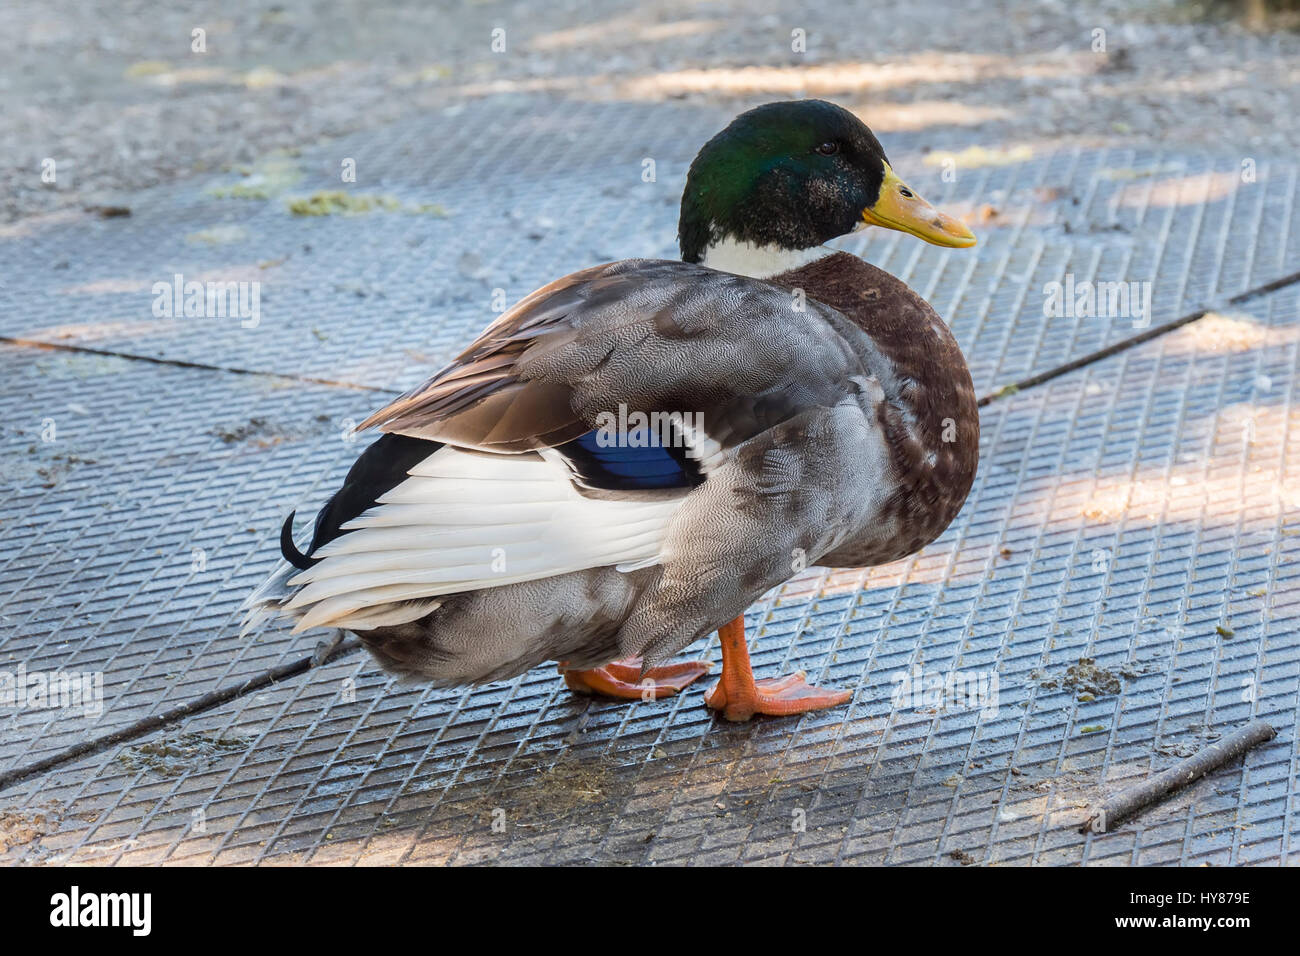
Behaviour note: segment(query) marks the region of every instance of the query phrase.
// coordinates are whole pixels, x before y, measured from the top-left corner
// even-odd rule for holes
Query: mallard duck
[[[935,539],[959,512],[976,474],[979,428],[976,395],[960,349],[935,310],[900,280],[825,242],[869,226],[899,230],[939,246],[968,247],[977,241],[967,226],[931,207],[895,175],[875,134],[851,112],[825,101],[803,100],[764,105],[741,114],[702,148],[689,169],[678,222],[681,261],[625,260],[578,271],[535,291],[499,317],[447,368],[370,416],[360,427],[381,430],[319,513],[308,548],[296,547],[291,513],[281,529],[282,563],[246,603],[248,627],[275,615],[292,619],[295,632],[322,626],[354,632],[385,669],[445,686],[504,680],[552,660],[572,690],[645,700],[675,694],[710,670],[705,661],[665,662],[692,643],[719,631],[723,673],[704,701],[731,721],[842,705],[851,693],[809,685],[802,673],[756,681],[750,669],[743,613],[761,595],[809,565],[865,567],[901,559]]]

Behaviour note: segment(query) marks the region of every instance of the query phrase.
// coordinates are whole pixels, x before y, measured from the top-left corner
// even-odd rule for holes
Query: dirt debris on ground
[[[1073,691],[1080,702],[1088,702],[1100,697],[1118,695],[1123,689],[1122,679],[1133,679],[1140,675],[1134,668],[1120,667],[1113,671],[1098,666],[1093,658],[1081,657],[1076,663],[1068,666],[1062,676],[1042,679],[1045,675],[1038,673],[1041,687],[1049,690],[1058,688]]]
[[[58,833],[69,811],[64,805],[56,801],[45,801],[20,810],[0,810],[0,861],[11,864],[44,862],[54,853],[41,842],[47,837]],[[73,814],[80,819],[86,819],[85,815]]]
[[[0,853],[5,853],[15,847],[23,846],[33,843],[57,828],[57,819],[50,811],[33,811],[6,812],[0,813]]]
[[[215,426],[210,433],[229,445],[249,443],[261,449],[285,442],[304,439],[321,431],[322,423],[329,424],[331,420],[327,415],[317,415],[313,424],[300,422],[286,423],[278,422],[259,416],[254,416],[242,421]]]
[[[223,756],[248,751],[254,739],[233,734],[225,735],[209,732],[181,732],[177,731],[124,748],[115,759],[125,771],[133,773],[148,772],[160,777],[170,779],[203,769]]]

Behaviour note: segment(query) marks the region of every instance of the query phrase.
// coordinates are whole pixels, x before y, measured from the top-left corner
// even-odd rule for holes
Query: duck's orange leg
[[[743,614],[719,629],[722,651],[723,664],[721,678],[705,699],[707,706],[721,711],[724,718],[730,721],[744,721],[756,714],[784,716],[837,706],[850,701],[852,692],[817,687],[807,684],[803,671],[780,678],[757,680],[753,678],[744,631]]]
[[[651,668],[642,675],[640,659],[633,658],[615,662],[590,670],[567,670],[563,664],[557,665],[568,687],[575,692],[601,695],[624,699],[654,700],[676,694],[710,670],[710,664],[705,661],[690,661]]]

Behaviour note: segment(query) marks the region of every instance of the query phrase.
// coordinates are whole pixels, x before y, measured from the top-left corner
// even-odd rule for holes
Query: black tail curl
[[[321,559],[308,557],[298,550],[293,539],[293,524],[296,512],[290,512],[282,527],[280,537],[280,546],[282,557],[299,570],[308,570]]]

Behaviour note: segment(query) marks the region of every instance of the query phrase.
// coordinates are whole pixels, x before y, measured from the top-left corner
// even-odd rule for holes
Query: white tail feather
[[[412,468],[407,479],[379,498],[375,506],[341,526],[348,532],[319,548],[312,567],[303,571],[284,562],[246,602],[245,632],[270,617],[285,616],[295,620],[294,633],[317,626],[363,629],[407,623],[436,610],[439,596],[532,580],[602,566],[637,568],[657,563],[667,523],[682,501],[680,497],[635,501],[583,497],[574,487],[564,463],[535,454],[496,455],[444,447]]]

